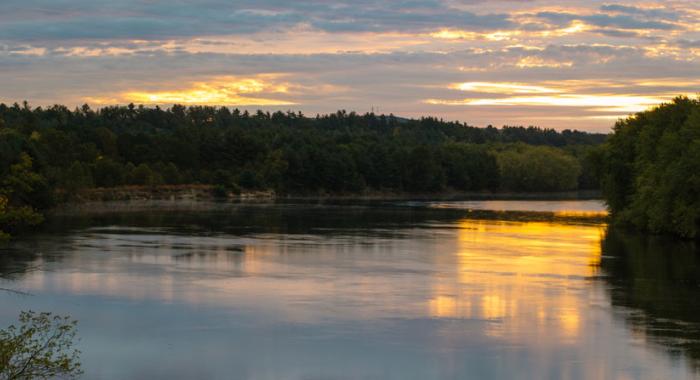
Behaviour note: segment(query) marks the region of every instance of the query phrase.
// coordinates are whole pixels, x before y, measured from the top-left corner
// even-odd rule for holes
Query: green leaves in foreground
[[[77,321],[71,320],[67,317],[57,316],[50,313],[37,313],[30,311],[21,313],[19,318],[20,326],[11,326],[4,330],[0,330],[0,380],[48,379],[59,378],[76,378],[82,374],[79,358],[80,352],[72,347],[76,336],[76,329]]]

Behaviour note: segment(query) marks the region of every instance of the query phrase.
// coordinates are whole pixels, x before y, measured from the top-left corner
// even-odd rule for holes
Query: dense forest
[[[220,107],[186,107],[177,105],[166,109],[130,105],[93,110],[87,105],[72,111],[63,106],[31,108],[26,104],[0,105],[0,226],[9,231],[40,222],[41,217],[34,212],[68,199],[86,188],[131,185],[154,186],[164,184],[212,184],[223,194],[249,190],[273,190],[278,194],[297,195],[385,193],[423,194],[447,191],[475,191],[546,192],[597,188],[599,163],[606,135],[567,130],[561,132],[531,127],[476,128],[457,122],[447,122],[433,118],[407,119],[384,115],[348,113],[344,111],[312,117],[290,112],[249,112]]]
[[[654,233],[672,234],[690,238],[700,237],[700,101],[680,96],[672,102],[633,116],[616,124],[612,135],[604,148],[603,165],[601,169],[602,189],[615,223]]]

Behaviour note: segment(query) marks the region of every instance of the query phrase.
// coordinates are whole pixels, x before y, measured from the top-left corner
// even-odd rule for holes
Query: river
[[[87,211],[53,216],[42,232],[15,240],[0,251],[0,286],[23,293],[0,291],[0,327],[12,324],[22,310],[48,311],[77,318],[85,379],[402,379],[691,379],[700,377],[700,256],[695,244],[640,236],[607,229],[601,217],[605,209],[599,201],[471,201],[467,202],[418,202],[234,204],[200,203]]]

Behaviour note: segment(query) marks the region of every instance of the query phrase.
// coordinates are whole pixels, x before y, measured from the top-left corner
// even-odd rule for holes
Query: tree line
[[[689,238],[700,238],[700,100],[680,96],[671,102],[620,121],[616,124],[609,140],[603,147],[601,175],[603,193],[612,214],[614,223],[653,233],[671,234]]]
[[[429,193],[448,191],[483,191],[538,192],[598,188],[598,163],[606,135],[567,130],[561,131],[531,127],[476,128],[463,123],[445,121],[434,118],[406,119],[391,115],[359,114],[343,111],[309,118],[299,112],[250,112],[225,107],[185,106],[176,105],[166,109],[131,105],[107,107],[95,111],[86,105],[73,111],[62,105],[33,108],[26,103],[0,106],[0,215],[44,209],[86,188],[131,185],[191,184],[196,183],[216,185],[223,192],[264,189],[283,194],[359,194],[368,192]],[[22,218],[16,215],[0,223],[11,229],[20,228]]]

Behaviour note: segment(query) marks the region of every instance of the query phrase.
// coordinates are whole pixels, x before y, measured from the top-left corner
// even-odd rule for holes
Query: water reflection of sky
[[[34,245],[40,252],[32,264],[42,267],[10,283],[14,288],[35,294],[29,297],[0,293],[0,321],[7,325],[21,309],[52,310],[79,318],[87,378],[131,378],[356,379],[570,378],[574,379],[693,378],[685,359],[672,359],[648,347],[643,334],[633,334],[614,318],[606,286],[598,280],[604,226],[458,219],[424,221],[414,216],[399,229],[375,229],[359,223],[347,234],[331,225],[319,226],[334,232],[283,234],[271,232],[238,235],[216,232],[193,235],[161,228],[98,227],[82,229],[63,236],[49,236]]]
[[[607,215],[607,210],[603,201],[599,200],[534,200],[530,201],[512,200],[482,200],[480,201],[459,201],[437,202],[425,202],[431,207],[440,208],[474,210],[536,212],[550,212],[559,215]]]

